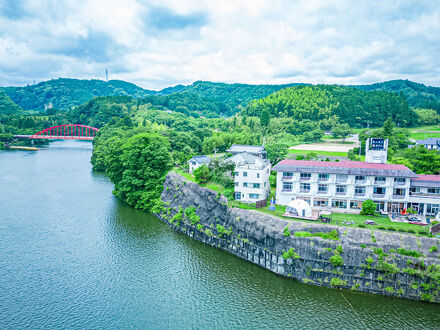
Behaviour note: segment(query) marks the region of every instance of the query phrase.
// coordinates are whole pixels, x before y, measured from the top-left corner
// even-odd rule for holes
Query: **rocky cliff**
[[[182,176],[172,172],[167,175],[161,197],[163,203],[157,207],[156,215],[174,229],[202,242],[220,248],[281,275],[294,278],[305,283],[393,296],[439,303],[440,275],[440,240],[434,238],[364,229],[334,226],[323,224],[286,220],[256,211],[228,207],[227,199],[216,192],[185,180]]]

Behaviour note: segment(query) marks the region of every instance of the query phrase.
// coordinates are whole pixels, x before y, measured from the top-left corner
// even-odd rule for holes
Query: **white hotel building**
[[[404,165],[377,163],[371,163],[356,161],[326,162],[318,161],[283,160],[272,169],[277,172],[276,203],[282,205],[288,205],[292,199],[301,199],[307,201],[313,209],[324,210],[331,210],[336,212],[359,213],[363,201],[370,199],[376,203],[378,212],[387,213],[397,213],[406,208],[413,207],[419,214],[434,216],[439,212],[440,204],[440,176],[434,175],[417,175]]]

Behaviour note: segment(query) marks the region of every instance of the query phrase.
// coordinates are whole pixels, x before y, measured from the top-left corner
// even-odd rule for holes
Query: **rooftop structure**
[[[263,146],[251,145],[242,145],[233,144],[230,148],[225,151],[232,154],[237,154],[239,153],[246,152],[265,159],[267,154],[267,153]]]
[[[366,142],[365,161],[371,163],[386,163],[387,161],[388,147],[388,139],[376,138],[370,138],[366,140]]]
[[[207,156],[201,155],[203,156],[195,156],[188,160],[189,166],[189,173],[191,173],[198,168],[203,165],[207,165],[211,162],[211,158]]]

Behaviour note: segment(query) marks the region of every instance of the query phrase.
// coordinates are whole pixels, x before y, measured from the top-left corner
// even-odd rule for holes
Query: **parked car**
[[[415,217],[409,217],[408,220],[414,222],[421,222],[421,220],[419,218]]]
[[[371,220],[366,220],[363,222],[367,225],[376,225],[375,221]]]

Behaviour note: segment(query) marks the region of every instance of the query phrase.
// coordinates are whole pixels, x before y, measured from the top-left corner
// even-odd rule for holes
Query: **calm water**
[[[259,267],[174,232],[152,216],[132,209],[115,199],[112,194],[112,185],[106,176],[92,173],[90,164],[91,146],[88,142],[53,142],[47,150],[36,152],[0,152],[0,328],[267,328],[366,328],[434,328],[440,326],[440,306],[343,291],[353,310],[340,291],[304,285],[275,275]]]

